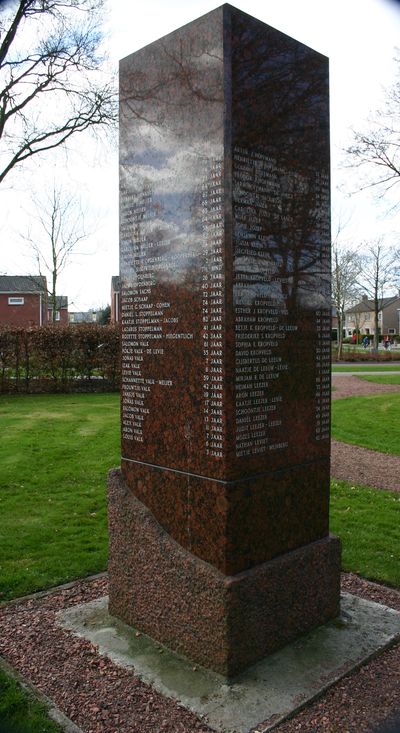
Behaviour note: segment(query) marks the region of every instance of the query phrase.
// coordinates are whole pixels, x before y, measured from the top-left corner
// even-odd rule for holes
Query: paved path
[[[357,378],[359,375],[340,374],[332,374],[332,385],[334,388],[332,392],[332,399],[337,399],[354,396],[364,396],[381,393],[392,392],[400,392],[400,385],[369,382],[369,381]]]
[[[355,484],[380,489],[385,489],[400,492],[400,456],[385,454],[365,448],[332,440],[331,445],[331,476],[339,480],[343,480]]]
[[[393,490],[400,492],[400,456],[385,454],[362,447],[332,440],[331,447],[331,476],[337,479],[376,488]],[[354,396],[363,396],[388,392],[400,392],[400,385],[391,385],[374,383],[359,379],[355,376],[344,375],[335,373],[332,380],[335,389],[332,393],[332,399],[339,399]]]
[[[351,370],[346,371],[332,371],[332,375],[341,377],[342,376],[348,376],[353,375],[357,376],[370,375],[383,376],[389,374],[395,374],[400,376],[400,369],[394,370],[388,370],[372,371],[374,370],[369,371]]]

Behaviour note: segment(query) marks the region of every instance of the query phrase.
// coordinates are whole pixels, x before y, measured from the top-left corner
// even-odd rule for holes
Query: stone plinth
[[[269,653],[291,641],[298,636],[338,614],[340,563],[339,540],[329,536],[233,576],[224,574],[185,550],[162,528],[148,509],[131,494],[118,471],[112,471],[109,482],[109,508],[110,548],[109,566],[110,586],[110,613],[137,627],[181,654],[228,677],[234,676]]]
[[[185,652],[206,665],[234,673],[303,630],[338,612],[339,543],[328,539],[330,382],[330,278],[328,65],[322,55],[226,4],[121,61],[121,237],[120,241],[122,320],[122,483],[128,488],[127,525],[134,526],[135,497],[142,502],[173,545],[178,542],[180,562],[192,568],[185,598],[195,593],[185,621],[175,617],[174,626],[192,623],[198,635],[196,572],[207,566],[205,595],[213,594],[217,577],[221,625],[211,618],[224,641],[223,661],[216,661],[211,642],[205,655],[184,643]],[[164,602],[147,572],[144,548],[139,559],[126,540],[121,554],[116,538],[126,535],[123,516],[111,520],[111,607],[117,615],[170,644],[168,635],[154,618],[154,604],[159,617],[169,614],[174,582],[176,595],[184,591],[167,563]],[[264,639],[255,644],[250,620],[242,639],[244,616],[256,623],[263,607],[268,608]],[[255,600],[254,614],[235,609],[248,582]],[[141,566],[143,597],[132,596],[136,561]],[[311,603],[317,574],[327,577],[320,589],[327,601]],[[309,589],[303,586],[309,564]]]

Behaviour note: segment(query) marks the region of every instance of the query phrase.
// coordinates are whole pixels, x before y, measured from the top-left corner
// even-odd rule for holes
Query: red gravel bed
[[[334,389],[332,392],[332,398],[337,399],[355,396],[367,396],[371,394],[389,392],[400,392],[400,385],[382,384],[371,382],[361,379],[356,376],[341,376],[333,373],[332,378],[332,385]]]
[[[66,590],[56,591],[39,599],[33,598],[18,604],[11,604],[0,609],[0,654],[20,673],[43,693],[53,700],[59,709],[86,733],[150,733],[187,732],[205,733],[211,730],[194,715],[171,700],[164,697],[142,682],[132,671],[121,668],[105,657],[101,657],[94,646],[86,640],[75,637],[56,624],[56,614],[59,610],[103,596],[109,591],[107,579],[83,581]]]
[[[137,678],[132,670],[127,670],[100,656],[92,644],[59,627],[55,619],[57,611],[107,594],[107,579],[80,581],[71,588],[56,590],[48,595],[3,606],[0,610],[0,654],[19,672],[50,699],[77,725],[86,733],[207,733],[211,730],[192,713],[156,692]],[[290,720],[277,727],[278,733],[294,733],[298,731],[309,733],[365,733],[372,730],[375,724],[391,715],[400,705],[400,645],[396,645],[338,683],[319,699]],[[343,589],[400,610],[400,594],[383,586],[370,583],[350,574],[344,574]]]
[[[380,489],[385,489],[400,492],[400,456],[385,454],[361,447],[332,440],[331,445],[331,476],[337,479],[348,481],[355,484]]]
[[[277,733],[371,733],[378,731],[386,732],[386,723],[396,721],[393,727],[388,725],[386,733],[400,733],[400,644],[396,644],[356,671],[339,681],[322,696],[299,713],[292,719],[282,724],[276,728]],[[375,602],[400,610],[400,592],[367,581],[349,573],[342,575],[342,590],[346,591]]]

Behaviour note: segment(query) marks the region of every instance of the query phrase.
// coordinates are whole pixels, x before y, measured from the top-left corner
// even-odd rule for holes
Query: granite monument
[[[324,56],[227,4],[125,58],[120,64],[120,268],[122,303],[122,469],[109,474],[110,612],[199,664],[231,677],[304,632],[339,614],[340,543],[329,532],[330,382],[330,225],[328,61]]]

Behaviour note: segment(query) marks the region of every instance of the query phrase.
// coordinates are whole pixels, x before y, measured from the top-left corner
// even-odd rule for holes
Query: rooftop
[[[7,293],[13,293],[18,292],[22,293],[37,292],[47,292],[47,282],[45,276],[35,275],[26,275],[22,276],[8,275],[0,275],[0,292]]]

